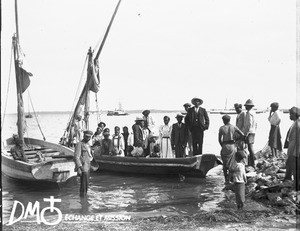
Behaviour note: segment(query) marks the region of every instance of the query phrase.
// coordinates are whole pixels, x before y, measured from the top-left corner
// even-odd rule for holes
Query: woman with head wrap
[[[268,143],[271,149],[273,158],[274,157],[277,157],[277,151],[282,151],[282,147],[281,136],[279,125],[281,121],[278,111],[279,105],[277,102],[275,102],[270,105],[271,108],[270,113],[268,119],[270,123],[271,127],[269,134],[269,138]]]

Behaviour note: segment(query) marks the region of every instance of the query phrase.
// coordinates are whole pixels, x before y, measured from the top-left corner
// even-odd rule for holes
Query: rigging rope
[[[100,118],[99,108],[97,94],[96,92],[95,94],[96,107],[97,111],[97,124],[101,122],[101,116]]]
[[[10,83],[11,73],[12,60],[13,52],[12,53],[13,49],[13,45],[12,44],[11,51],[10,65],[9,70],[9,76],[7,90],[5,103],[3,115],[3,119],[1,125],[1,132],[2,134],[2,130],[4,123],[6,112],[8,97]]]
[[[86,57],[83,68],[79,82],[76,92],[75,97],[73,102],[72,107],[70,111],[69,117],[68,121],[70,122],[73,112],[73,109],[76,102],[77,102],[78,94],[80,87],[83,77],[87,62],[88,58],[88,56],[86,56]]]
[[[33,104],[31,98],[30,93],[28,88],[28,94],[31,106],[32,107],[33,113],[37,122],[37,124],[41,133],[43,137],[43,140],[46,141],[46,139],[43,133],[38,120],[37,117]]]

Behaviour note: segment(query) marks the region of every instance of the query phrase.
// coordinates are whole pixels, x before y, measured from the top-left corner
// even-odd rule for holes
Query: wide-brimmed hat
[[[102,122],[98,123],[99,128],[103,123],[104,127],[106,127],[106,124],[103,122]]]
[[[298,107],[292,107],[289,111],[289,112],[295,114],[298,118],[300,115],[300,108]]]
[[[203,104],[203,100],[199,98],[195,97],[191,100],[191,102],[194,106],[196,101],[200,101],[200,105]]]
[[[191,107],[191,104],[190,103],[186,103],[182,106],[185,107]]]
[[[92,136],[93,134],[93,132],[89,130],[86,130],[82,133],[87,136]]]
[[[103,131],[103,135],[109,135],[110,133],[110,129],[109,128],[105,128]]]
[[[250,99],[249,99],[245,102],[244,106],[254,106],[253,101]]]
[[[177,113],[176,117],[174,118],[181,118],[185,116],[180,113]]]
[[[145,119],[143,117],[139,116],[137,116],[135,120],[136,121],[144,121]]]

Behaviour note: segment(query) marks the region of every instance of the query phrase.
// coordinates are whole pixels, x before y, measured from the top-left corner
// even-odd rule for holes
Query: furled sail
[[[98,93],[100,86],[99,64],[98,60],[109,32],[111,26],[120,4],[121,0],[119,0],[109,24],[107,28],[106,32],[97,52],[95,58],[93,58],[93,52],[91,48],[89,48],[88,55],[87,78],[84,86],[79,98],[64,135],[60,140],[60,144],[70,147],[74,146],[74,142],[78,142],[81,138],[80,133],[83,130],[89,129],[90,102],[90,92]],[[82,113],[84,118],[81,121]]]
[[[18,34],[15,34],[12,39],[14,55],[15,73],[16,78],[17,94],[17,110],[18,118],[17,122],[18,130],[18,135],[20,139],[24,142],[25,123],[24,106],[23,98],[23,94],[29,86],[30,85],[30,81],[29,76],[32,76],[32,73],[31,73],[23,67],[24,56],[21,54],[20,49]]]

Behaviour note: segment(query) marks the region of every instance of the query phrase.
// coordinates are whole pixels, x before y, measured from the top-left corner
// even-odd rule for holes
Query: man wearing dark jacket
[[[178,122],[172,125],[171,141],[172,149],[175,150],[175,154],[176,158],[180,158],[185,157],[185,149],[187,145],[188,137],[188,131],[186,125],[183,123],[182,122],[184,116],[181,114],[177,114],[176,118]]]
[[[202,154],[203,144],[204,131],[208,129],[209,125],[209,118],[206,110],[199,106],[203,104],[203,100],[195,97],[191,101],[191,102],[194,106],[189,109],[186,116],[186,123],[192,135],[193,149],[193,155],[195,155]]]
[[[82,140],[76,144],[74,153],[74,157],[76,168],[76,170],[80,176],[80,197],[83,197],[87,195],[87,193],[89,182],[89,175],[91,163],[91,161],[93,158],[90,147],[89,142],[93,133],[94,132],[87,130],[83,132],[84,136]]]
[[[138,116],[135,121],[135,123],[132,127],[134,137],[134,141],[133,146],[135,146],[136,147],[138,142],[142,142],[143,144],[143,132],[142,130],[145,124],[144,118],[143,118],[139,116]]]

